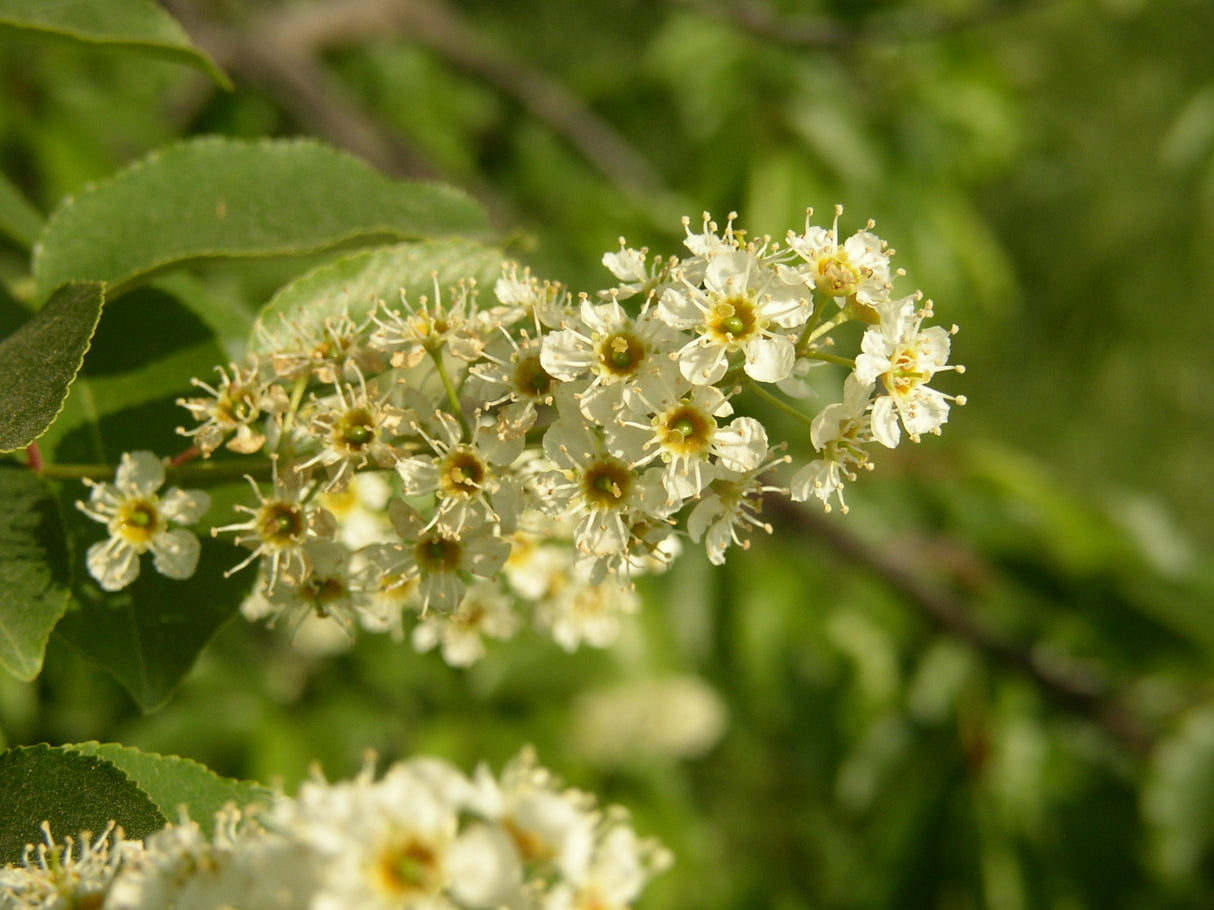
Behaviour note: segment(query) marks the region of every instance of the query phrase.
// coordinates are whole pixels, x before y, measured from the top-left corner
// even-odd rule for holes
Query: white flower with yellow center
[[[814,419],[811,426],[811,441],[821,456],[805,465],[794,475],[790,487],[790,498],[795,501],[807,501],[812,495],[820,499],[826,511],[831,509],[829,501],[832,496],[837,498],[844,513],[848,511],[843,495],[843,481],[855,481],[859,469],[873,469],[865,446],[874,439],[870,415],[868,411],[873,387],[871,383],[862,382],[853,371],[844,382],[844,400],[826,406]]]
[[[872,431],[875,439],[888,447],[895,447],[900,439],[899,420],[913,441],[918,442],[922,433],[937,433],[948,418],[950,399],[962,405],[965,398],[947,395],[927,386],[935,373],[944,370],[964,371],[962,367],[947,366],[952,332],[936,325],[923,330],[920,323],[931,314],[930,305],[920,310],[917,295],[879,306],[880,323],[867,329],[861,341],[862,353],[856,357],[855,375],[860,383],[869,384],[880,380],[887,394],[878,396],[872,405]]]
[[[139,574],[141,554],[151,550],[155,570],[172,579],[187,579],[195,573],[201,547],[196,536],[185,528],[171,528],[170,523],[189,525],[196,523],[211,505],[209,495],[202,491],[171,488],[162,496],[156,492],[165,482],[164,464],[150,451],[123,453],[113,484],[84,480],[91,489],[89,502],[77,501],[76,506],[91,518],[107,525],[110,537],[93,545],[87,550],[86,561],[89,572],[106,591],[118,591],[132,583]]]
[[[805,232],[799,235],[789,232],[787,245],[804,260],[808,279],[822,296],[835,299],[841,306],[851,299],[863,307],[873,307],[888,300],[892,284],[889,260],[892,252],[872,230],[874,223],[870,221],[865,229],[857,232],[840,244],[838,236],[838,219],[844,209],[836,205],[834,222],[830,230],[808,224],[809,210]]]
[[[726,425],[719,424],[717,418],[730,416],[734,411],[725,396],[714,386],[694,386],[683,395],[661,403],[657,412],[646,422],[623,419],[606,427],[606,434],[609,450],[620,458],[631,459],[634,468],[658,458],[666,465],[661,479],[668,494],[678,504],[698,495],[706,482],[703,469],[713,457],[729,470],[745,472],[757,467],[768,453],[767,433],[759,421],[750,417],[738,417]]]
[[[779,382],[791,376],[796,358],[793,330],[807,322],[813,308],[807,285],[785,282],[770,265],[748,250],[732,250],[715,254],[705,268],[702,289],[688,280],[681,286],[664,291],[656,313],[668,324],[679,329],[695,331],[697,337],[678,351],[677,357],[682,376],[695,385],[715,384],[723,378],[730,365],[730,354],[741,353],[745,374],[760,382]]]
[[[566,383],[590,377],[590,384],[577,398],[582,415],[601,425],[608,424],[633,398],[656,400],[666,396],[678,374],[673,362],[674,353],[680,341],[678,334],[645,307],[634,320],[617,301],[595,305],[583,299],[578,323],[547,334],[543,341],[540,362],[547,374]]]

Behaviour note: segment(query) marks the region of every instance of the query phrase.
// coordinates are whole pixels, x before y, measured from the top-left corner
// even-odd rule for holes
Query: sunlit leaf
[[[7,452],[26,446],[45,432],[60,412],[97,325],[104,299],[102,285],[95,283],[65,284],[57,290],[43,308],[0,345],[0,451]]]
[[[484,232],[488,223],[481,207],[463,193],[445,185],[392,180],[351,156],[311,141],[240,141],[206,137],[156,152],[110,179],[88,189],[53,212],[33,258],[36,292],[40,297],[67,280],[104,280],[112,297],[154,273],[201,260],[302,255],[346,245]]]
[[[44,651],[52,629],[64,613],[68,602],[70,572],[65,540],[54,497],[42,479],[30,469],[0,464],[0,576],[4,581],[4,595],[0,600],[0,665],[20,679],[32,680],[41,669]]]
[[[380,300],[398,306],[402,289],[407,292],[412,303],[422,294],[433,299],[436,287],[443,296],[460,280],[474,279],[482,289],[491,289],[501,267],[502,254],[499,250],[470,242],[454,239],[401,245],[359,253],[315,269],[285,287],[263,308],[257,320],[263,328],[250,342],[254,350],[265,352],[292,347],[292,328],[304,320],[316,323],[345,312],[356,322],[362,322]]]
[[[129,839],[142,838],[162,827],[166,820],[150,797],[113,763],[95,756],[81,754],[69,748],[38,745],[12,749],[0,755],[0,863],[20,862],[26,843],[43,843],[42,822],[49,822],[52,834],[59,843],[66,836],[77,838],[83,830],[98,836],[111,821],[118,822]]]
[[[229,803],[241,806],[256,802],[266,803],[273,795],[271,790],[254,782],[236,780],[222,777],[198,762],[176,756],[151,753],[113,743],[104,744],[90,742],[69,746],[82,754],[98,756],[111,762],[125,773],[154,801],[164,816],[176,821],[179,807],[185,806],[189,817],[209,835],[213,831],[215,813]]]
[[[177,21],[151,0],[106,0],[100,3],[93,0],[0,0],[0,32],[64,39],[140,52],[196,67],[210,74],[221,86],[231,89],[231,82],[206,53],[194,46]]]

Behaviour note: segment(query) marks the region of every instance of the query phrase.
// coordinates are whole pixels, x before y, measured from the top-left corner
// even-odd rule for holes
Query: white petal
[[[180,580],[191,577],[196,569],[200,553],[200,545],[197,537],[186,529],[176,529],[155,535],[151,543],[155,569],[167,577]]]
[[[194,524],[207,512],[210,506],[210,496],[203,490],[181,490],[177,488],[171,488],[160,499],[161,514],[165,519],[181,524]]]
[[[690,382],[696,385],[712,384],[724,377],[728,364],[725,349],[720,346],[713,345],[701,338],[684,346],[679,353],[679,366],[683,376]]]
[[[151,451],[137,451],[123,454],[116,475],[116,485],[123,490],[135,488],[145,495],[152,493],[164,483],[165,475],[162,461]]]
[[[555,378],[566,381],[575,379],[590,369],[596,358],[595,353],[580,334],[572,330],[564,329],[545,334],[540,356],[541,366],[547,373]]]
[[[719,429],[714,435],[712,449],[724,467],[743,474],[756,468],[768,453],[768,438],[764,427],[757,419],[749,417],[737,417],[728,426]]]
[[[131,583],[139,575],[139,554],[122,540],[115,538],[111,538],[91,545],[86,554],[86,564],[90,574],[96,579],[104,590],[111,591],[121,590]]]
[[[875,440],[890,448],[896,447],[900,440],[901,431],[898,422],[898,417],[893,400],[890,396],[880,396],[875,400],[872,411],[872,429]]]
[[[746,361],[744,369],[747,375],[760,382],[779,382],[791,375],[795,360],[795,347],[792,339],[785,336],[776,336],[771,338],[758,338],[746,345]]]

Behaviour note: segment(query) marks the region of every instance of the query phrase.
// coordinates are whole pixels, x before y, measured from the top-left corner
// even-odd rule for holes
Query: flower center
[[[682,455],[702,454],[709,447],[716,424],[712,417],[690,404],[682,404],[666,414],[658,429],[660,442],[664,447]]]
[[[389,846],[380,853],[376,864],[380,882],[386,892],[396,896],[404,896],[414,894],[428,894],[437,891],[441,883],[441,872],[438,853],[428,844],[412,837],[400,843]]]
[[[515,389],[520,393],[528,397],[541,397],[547,395],[550,389],[553,378],[541,367],[539,356],[531,356],[521,361],[515,369],[514,378]]]
[[[441,481],[443,489],[450,495],[470,497],[480,492],[487,473],[484,464],[473,451],[461,447],[450,452],[444,460]]]
[[[631,332],[619,332],[608,336],[601,344],[599,350],[600,363],[606,372],[618,377],[631,376],[646,360],[646,348]]]
[[[626,498],[633,482],[632,471],[622,462],[613,458],[605,458],[591,464],[586,470],[583,477],[583,493],[594,508],[617,508]]]
[[[462,545],[458,540],[437,535],[421,538],[415,547],[415,555],[422,570],[428,573],[443,574],[459,570],[462,559]]]
[[[732,295],[721,300],[714,305],[708,321],[708,329],[719,343],[734,344],[745,341],[755,333],[759,325],[759,321],[753,300],[750,296]]]
[[[375,439],[375,423],[368,411],[362,408],[358,408],[347,412],[341,421],[339,432],[339,443],[350,452],[359,452],[370,444]]]
[[[306,532],[306,523],[303,510],[298,504],[281,501],[273,501],[265,504],[260,511],[258,526],[262,540],[273,547],[282,549],[294,546],[301,542]]]
[[[117,525],[117,532],[134,547],[142,552],[161,529],[160,516],[156,501],[148,499],[135,499],[127,502],[122,507]]]
[[[818,275],[815,286],[828,297],[848,297],[855,293],[860,280],[860,275],[841,253],[824,257],[819,261],[817,269]]]

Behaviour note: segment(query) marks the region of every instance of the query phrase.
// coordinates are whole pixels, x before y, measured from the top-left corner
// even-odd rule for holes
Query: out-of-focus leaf
[[[1149,775],[1143,791],[1143,811],[1153,830],[1155,847],[1160,864],[1168,875],[1184,878],[1194,874],[1214,853],[1214,833],[1209,822],[1214,815],[1214,710],[1207,707],[1191,713],[1173,736],[1161,743],[1154,753]]]
[[[303,255],[344,245],[484,232],[488,223],[481,207],[460,191],[446,185],[392,180],[351,156],[312,141],[239,141],[210,137],[177,145],[152,155],[68,201],[53,213],[37,245],[33,265],[38,296],[69,280],[104,280],[112,297],[154,273],[201,260]]]
[[[262,353],[289,348],[296,341],[291,329],[304,320],[313,325],[345,313],[357,323],[366,318],[379,300],[398,305],[402,289],[412,303],[422,294],[433,299],[436,286],[443,295],[460,280],[473,279],[482,288],[491,288],[500,271],[502,253],[496,249],[467,241],[451,239],[396,246],[359,253],[315,269],[283,288],[263,309],[258,317],[259,331],[251,341],[252,348]]]
[[[21,680],[32,680],[41,669],[44,651],[52,629],[62,616],[68,603],[70,569],[63,530],[54,498],[44,481],[31,470],[11,465],[0,465],[0,576],[5,586],[0,602],[0,665]]]
[[[130,839],[142,838],[162,827],[167,821],[151,798],[114,764],[102,758],[78,753],[70,748],[43,745],[18,747],[0,755],[0,863],[20,863],[25,844],[44,842],[40,825],[46,820],[57,842],[68,836],[77,838],[83,830],[99,835],[111,820],[116,821]]]
[[[27,248],[31,248],[43,226],[43,217],[25,198],[21,193],[4,175],[0,173],[0,233],[5,234]]]
[[[231,82],[207,54],[195,46],[175,19],[150,0],[106,0],[100,3],[93,0],[0,0],[0,33],[30,34],[136,51],[196,67],[208,73],[223,87],[231,89]]]
[[[214,829],[215,813],[229,803],[241,806],[256,802],[269,802],[274,792],[260,784],[221,777],[203,765],[190,759],[145,752],[118,744],[90,742],[70,746],[74,751],[87,755],[95,755],[113,763],[137,784],[155,803],[166,818],[177,820],[179,806],[185,806],[189,817],[210,836]]]
[[[71,283],[59,288],[43,308],[15,333],[0,343],[0,453],[24,447],[44,433],[60,412],[96,328],[104,300],[103,286],[97,283]]]

